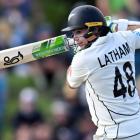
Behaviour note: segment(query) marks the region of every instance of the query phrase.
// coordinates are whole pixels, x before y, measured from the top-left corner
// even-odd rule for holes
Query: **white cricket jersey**
[[[93,122],[98,126],[98,131],[97,129],[96,135],[102,136],[105,135],[109,138],[120,138],[134,135],[140,132],[140,107],[139,102],[140,102],[138,94],[136,89],[135,76],[135,49],[140,49],[140,29],[134,32],[130,31],[122,31],[114,33],[109,33],[106,37],[101,37],[94,42],[89,48],[82,50],[75,55],[72,61],[71,69],[67,76],[67,80],[71,87],[79,87],[83,83],[85,83],[86,96]]]

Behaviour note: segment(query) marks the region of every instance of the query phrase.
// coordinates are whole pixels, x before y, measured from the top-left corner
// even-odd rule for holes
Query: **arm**
[[[140,25],[128,25],[127,30],[132,30],[133,31],[139,28],[140,28]]]
[[[87,67],[87,63],[85,59],[85,55],[84,57],[83,54],[80,52],[76,54],[73,59],[70,67],[68,68],[67,73],[67,81],[68,85],[72,88],[78,88],[81,84],[85,82],[88,76],[89,72]]]
[[[129,21],[126,19],[121,19],[117,20],[111,21],[116,24],[116,31],[124,31],[129,30],[133,31],[139,28],[140,28],[140,22],[136,21]]]
[[[69,68],[67,70],[67,75],[66,73],[67,78],[66,85],[68,85],[70,88],[75,89],[77,87],[72,87],[68,81],[69,77],[71,77],[71,71],[72,73],[71,68],[71,66],[69,66]]]
[[[105,17],[107,24],[107,26],[109,26],[112,32],[122,31],[126,31],[129,30],[133,31],[139,28],[140,28],[140,21],[130,21],[126,19],[125,19],[111,20],[113,19],[109,16],[108,16],[106,17]]]
[[[79,67],[74,67],[71,65],[67,71],[67,85],[69,85],[69,87],[75,89],[73,88],[77,88],[81,86],[81,84],[82,84],[86,81],[88,74],[88,69],[80,67],[78,68]]]
[[[132,32],[132,36],[128,38],[130,39],[128,40],[131,40],[135,43],[133,45],[134,49],[140,49],[140,22],[136,21],[129,21],[125,19],[119,19],[121,20],[117,20],[122,22],[118,22],[117,26],[118,30],[116,31],[124,31],[128,30]]]

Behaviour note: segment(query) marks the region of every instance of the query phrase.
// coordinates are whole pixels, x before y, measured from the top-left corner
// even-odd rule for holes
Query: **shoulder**
[[[129,31],[119,31],[112,34],[116,35],[121,36],[125,38],[127,38],[131,36],[133,36],[133,31],[127,30]]]
[[[112,32],[112,36],[116,41],[119,40],[117,41],[121,40],[124,40],[131,44],[135,41],[135,37],[134,32],[129,30],[130,31],[120,31],[113,33]]]

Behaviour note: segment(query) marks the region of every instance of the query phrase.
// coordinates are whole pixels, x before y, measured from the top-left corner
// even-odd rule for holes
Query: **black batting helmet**
[[[68,32],[76,29],[89,28],[101,26],[107,26],[106,23],[104,16],[101,11],[97,8],[93,6],[89,5],[84,5],[77,7],[73,9],[69,15],[68,20],[68,27],[67,27],[61,30],[64,32]]]

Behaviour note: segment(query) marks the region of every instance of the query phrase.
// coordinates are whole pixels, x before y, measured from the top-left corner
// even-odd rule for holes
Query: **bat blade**
[[[43,58],[58,54],[63,53],[67,51],[69,51],[69,46],[73,44],[74,42],[67,39],[66,35],[63,35],[59,36],[52,38],[36,42],[20,46],[13,48],[8,49],[0,51],[0,68],[6,68],[11,67],[16,65],[25,63],[29,62]]]

